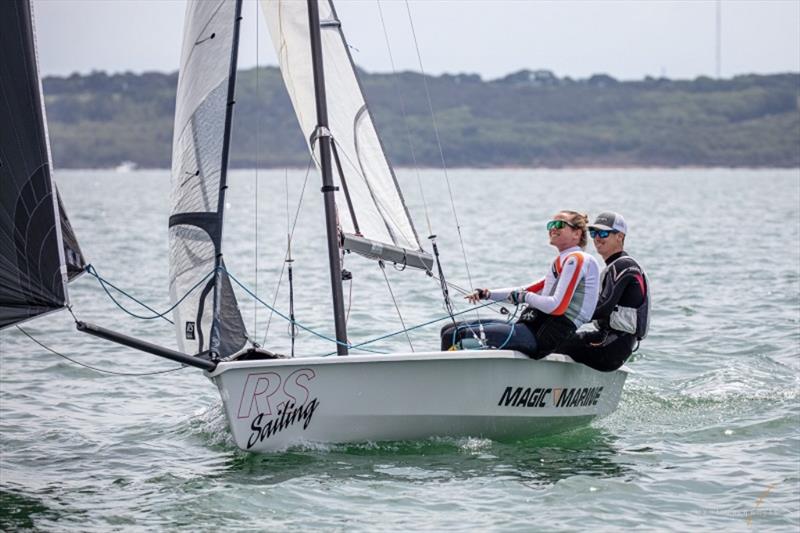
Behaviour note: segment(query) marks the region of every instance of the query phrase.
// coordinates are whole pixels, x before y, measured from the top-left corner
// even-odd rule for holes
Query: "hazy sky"
[[[409,4],[425,71],[430,74],[468,72],[490,80],[521,69],[550,69],[560,76],[584,77],[604,72],[620,79],[640,79],[647,75],[686,78],[716,74],[717,0],[581,0],[409,0]],[[109,72],[176,71],[178,66],[185,1],[177,0],[34,0],[40,64],[43,75],[63,75],[101,69]],[[721,73],[724,78],[742,73],[800,72],[800,0],[721,0]],[[370,72],[392,72],[391,64],[376,0],[337,0],[336,7],[356,63]],[[396,69],[420,71],[404,0],[380,0]],[[239,67],[276,64],[274,52],[255,0],[244,1]]]

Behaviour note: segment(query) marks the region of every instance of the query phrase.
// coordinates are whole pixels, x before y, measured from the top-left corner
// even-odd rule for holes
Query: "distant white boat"
[[[136,162],[125,160],[127,161],[123,161],[114,168],[115,171],[121,173],[126,173],[135,170],[138,166]]]

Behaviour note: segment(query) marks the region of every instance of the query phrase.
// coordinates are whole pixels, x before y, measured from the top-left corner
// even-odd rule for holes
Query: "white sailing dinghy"
[[[177,96],[173,149],[170,242],[170,288],[179,352],[79,321],[78,330],[202,369],[218,387],[234,440],[241,449],[257,452],[279,450],[298,444],[418,439],[435,436],[473,436],[509,440],[562,430],[612,412],[618,404],[627,371],[600,373],[556,354],[537,362],[517,352],[498,350],[349,355],[341,283],[340,254],[345,251],[430,272],[435,260],[422,247],[369,113],[332,3],[328,0],[262,0],[261,6],[279,58],[282,75],[301,127],[322,174],[333,299],[333,315],[339,356],[282,358],[252,347],[222,258],[222,224],[235,79],[241,0],[190,1],[187,8]]]

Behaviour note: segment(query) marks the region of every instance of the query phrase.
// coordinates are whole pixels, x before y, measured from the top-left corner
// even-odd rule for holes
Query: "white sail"
[[[169,225],[170,255],[170,294],[172,304],[189,294],[174,310],[174,319],[179,347],[183,352],[191,354],[214,350],[223,358],[240,350],[246,344],[246,332],[230,282],[224,272],[215,272],[217,257],[221,249],[224,183],[227,165],[227,144],[229,135],[230,105],[233,99],[231,77],[235,72],[235,53],[240,0],[210,0],[187,3],[181,61],[177,92],[172,159],[171,215]]]
[[[407,210],[392,169],[388,162],[365,101],[335,10],[329,0],[318,0],[329,127],[338,164],[334,163],[334,179],[339,187],[336,196],[339,223],[344,235],[345,248],[370,256],[428,269],[432,263],[430,255],[423,251]],[[294,0],[262,0],[262,7],[277,55],[284,81],[309,148],[314,150],[317,116],[311,53],[307,2]]]

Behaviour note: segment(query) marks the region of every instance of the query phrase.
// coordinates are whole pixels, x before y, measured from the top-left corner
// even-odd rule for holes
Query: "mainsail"
[[[342,231],[344,248],[367,256],[430,270],[433,258],[422,249],[392,169],[388,162],[363,95],[350,54],[332,3],[328,0],[318,0],[329,126],[332,142],[339,189],[336,193],[339,224]],[[308,7],[306,1],[286,0],[262,0],[262,7],[278,58],[283,78],[299,122],[311,151],[315,150],[317,122],[309,27]]]
[[[174,319],[179,347],[182,352],[192,354],[208,352],[222,358],[233,355],[246,345],[247,334],[230,281],[224,270],[221,251],[224,198],[235,74],[241,0],[210,0],[187,3],[175,115],[172,160],[171,216],[169,222],[170,264],[170,294],[173,305],[186,296],[174,310]]]
[[[31,7],[27,0],[0,2],[0,329],[64,307],[68,304],[66,282],[83,272],[84,259],[65,212],[51,175],[52,164],[37,59]]]

